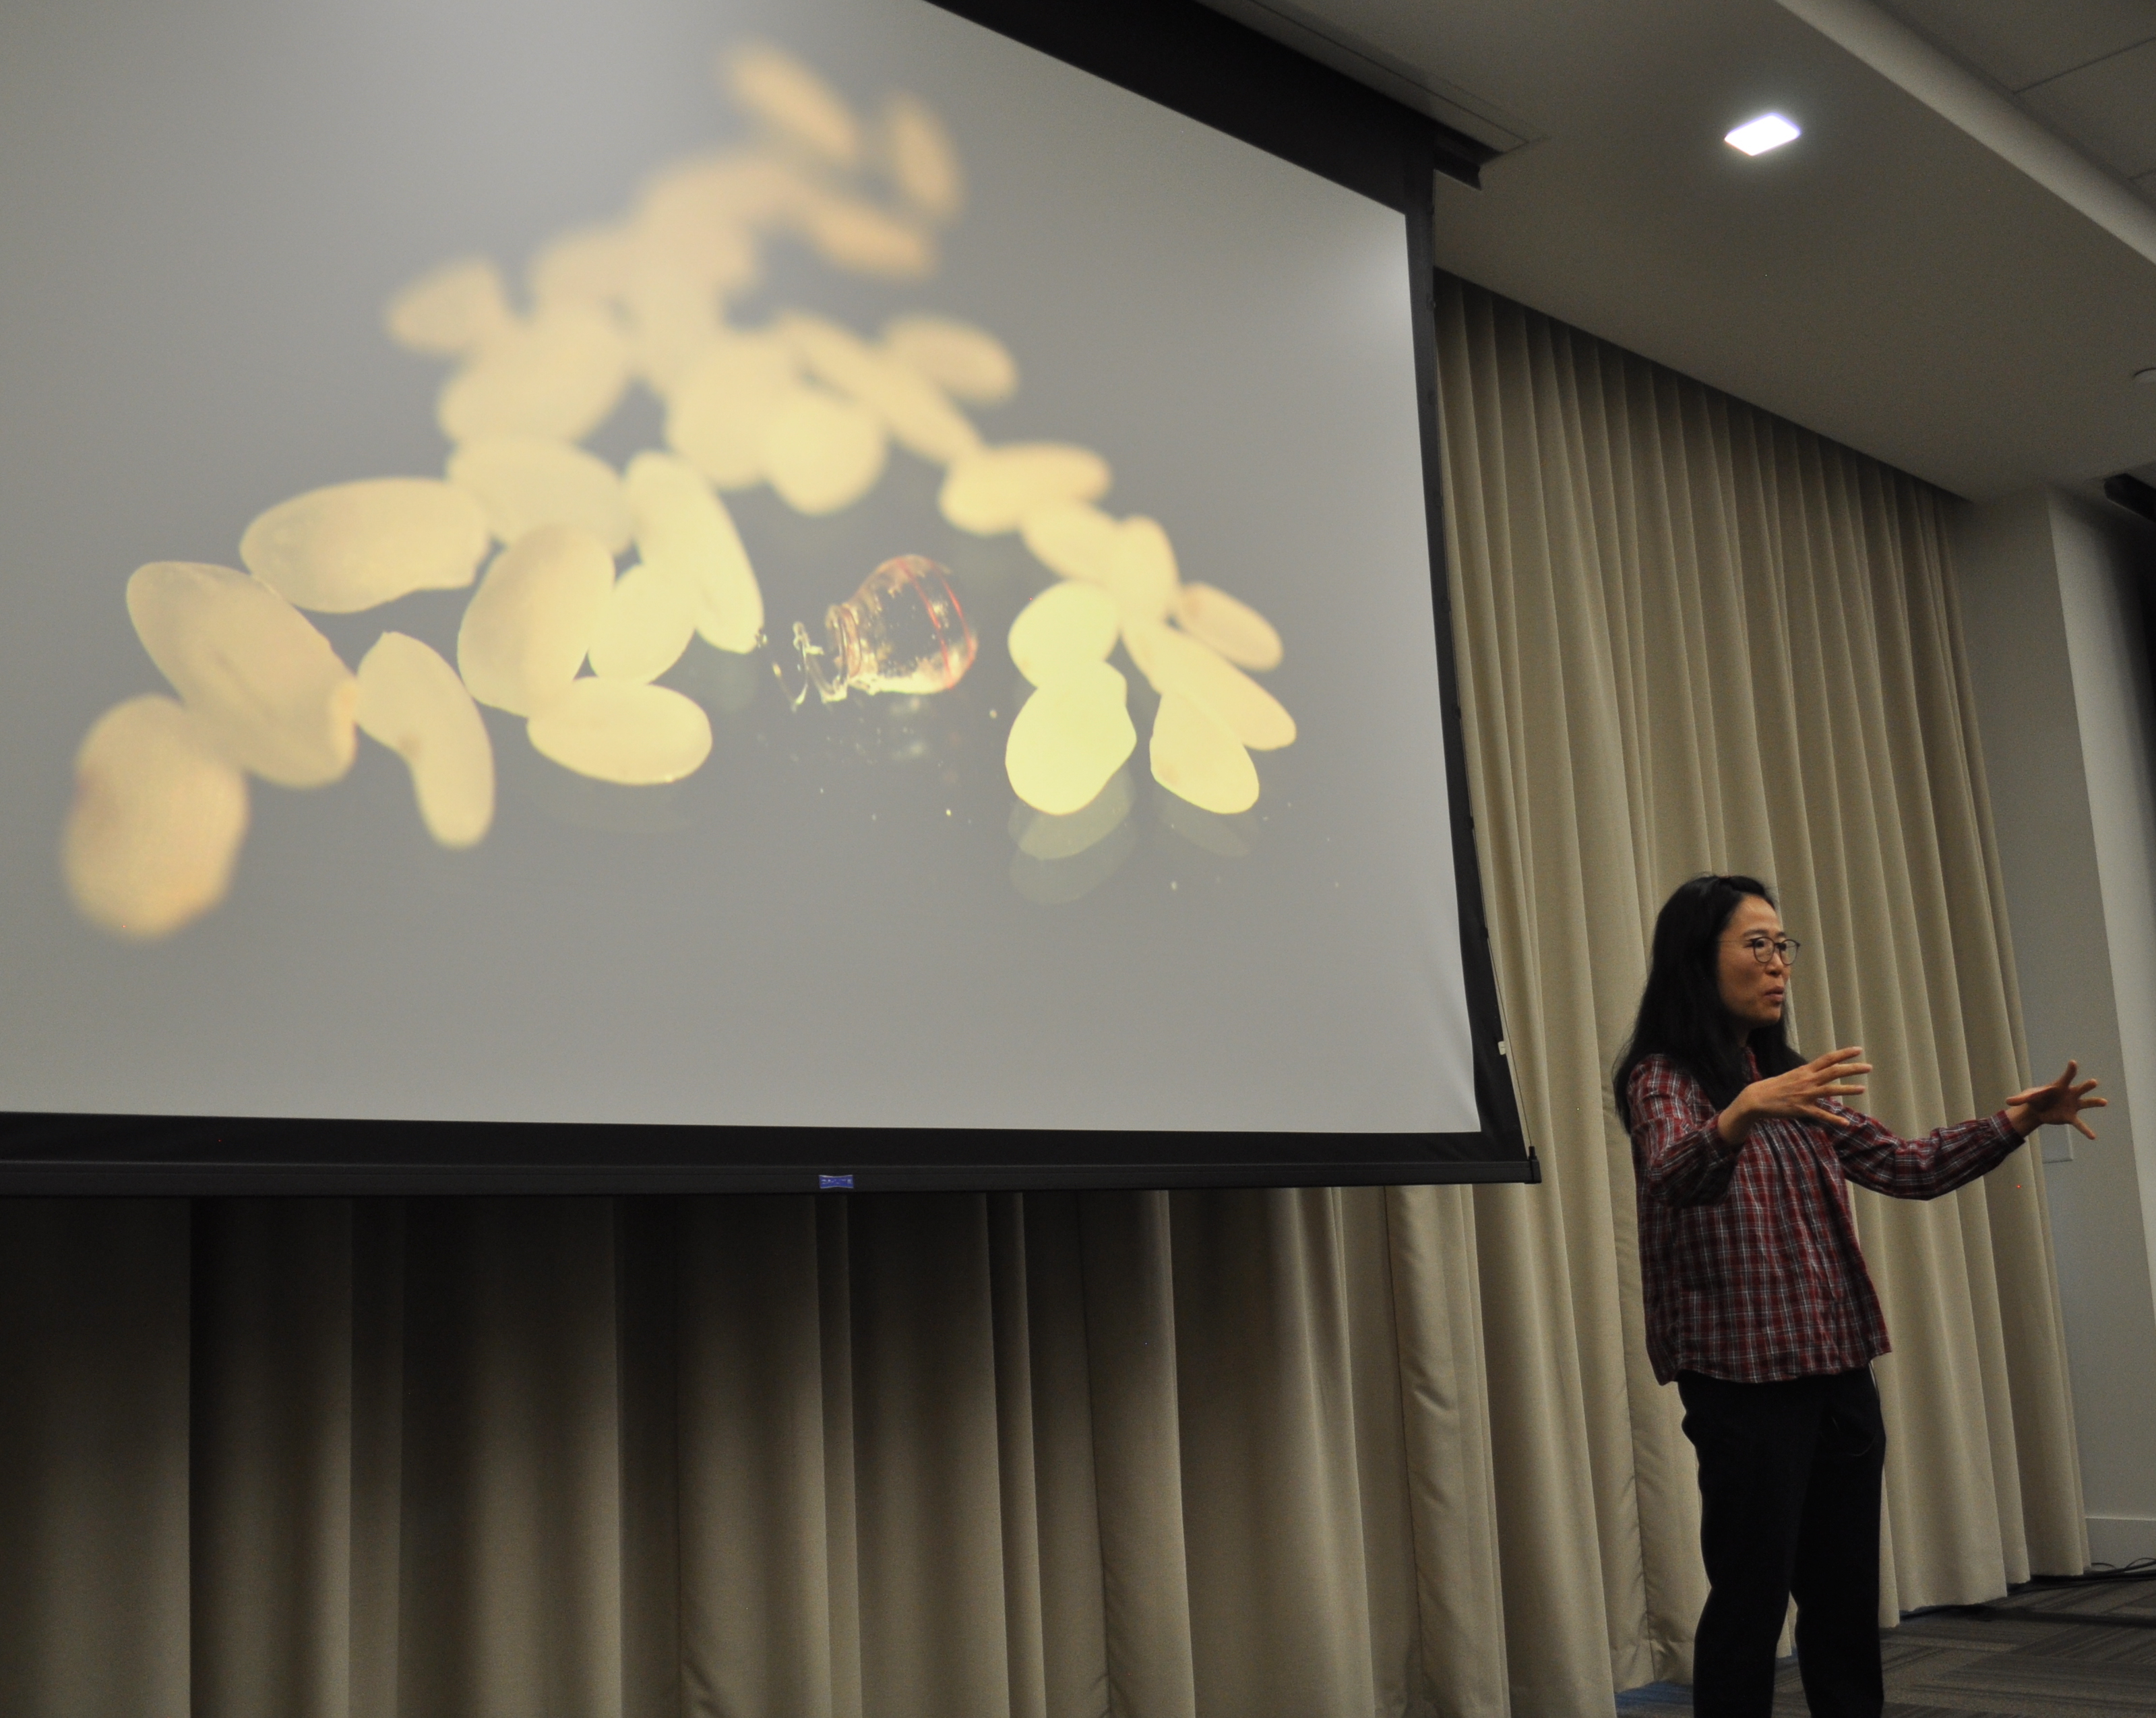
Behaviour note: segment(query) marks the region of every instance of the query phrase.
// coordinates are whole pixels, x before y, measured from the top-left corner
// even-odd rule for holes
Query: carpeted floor
[[[2156,1718],[2156,1579],[2067,1587],[2028,1587],[1990,1604],[1915,1613],[1883,1638],[1887,1718]],[[1660,1683],[1619,1695],[1621,1718],[1689,1718],[1690,1689]],[[1784,1660],[1778,1674],[1775,1718],[1803,1718],[1807,1710],[1794,1660]]]

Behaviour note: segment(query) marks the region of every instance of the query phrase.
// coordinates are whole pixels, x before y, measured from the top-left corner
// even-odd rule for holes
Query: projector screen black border
[[[1240,1134],[1144,1131],[1040,1131],[712,1127],[686,1126],[175,1117],[0,1113],[0,1192],[50,1197],[95,1193],[232,1195],[621,1194],[830,1191],[979,1191],[1539,1181],[1540,1166],[1532,1154],[1492,1159],[1482,1135]],[[1275,1156],[1258,1156],[1251,1147],[1260,1139]],[[1021,1138],[1033,1148],[1021,1157],[1011,1147]]]
[[[107,1115],[0,1111],[0,1195],[643,1195],[740,1192],[932,1192],[1541,1182],[1541,1165],[1526,1145],[1506,1052],[1474,838],[1452,638],[1435,374],[1434,172],[1472,185],[1492,150],[1192,0],[932,0],[932,3],[1399,210],[1405,217],[1434,608],[1455,874],[1481,1131],[1447,1134],[850,1129]]]

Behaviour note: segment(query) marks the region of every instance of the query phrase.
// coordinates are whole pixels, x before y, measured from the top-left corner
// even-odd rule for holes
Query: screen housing
[[[934,0],[947,10],[1399,211],[1404,218],[1436,652],[1444,716],[1442,745],[1480,1131],[1441,1134],[786,1128],[0,1113],[0,1192],[19,1194],[636,1194],[726,1192],[947,1191],[1539,1182],[1540,1165],[1525,1144],[1507,1055],[1476,852],[1451,631],[1435,356],[1433,172],[1474,186],[1487,147],[1192,0]]]

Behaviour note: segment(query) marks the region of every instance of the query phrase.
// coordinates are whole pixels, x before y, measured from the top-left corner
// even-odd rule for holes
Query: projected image
[[[1480,1126],[1461,956],[1407,221],[1399,209],[922,0],[558,0],[539,29],[511,0],[441,0],[424,8],[206,0],[147,12],[141,39],[64,8],[1,42],[0,590],[0,1111],[870,1130],[1473,1133]]]
[[[1114,506],[1116,449],[989,437],[975,419],[1025,387],[1028,366],[990,327],[924,307],[860,328],[788,295],[803,277],[773,267],[803,252],[824,270],[886,284],[936,281],[942,235],[965,213],[967,167],[937,111],[903,91],[860,114],[803,57],[752,40],[721,53],[718,82],[746,136],[654,170],[616,219],[556,233],[514,277],[479,254],[451,259],[394,295],[383,317],[392,341],[449,364],[434,410],[449,449],[443,476],[362,474],[276,502],[235,533],[238,567],[174,560],[142,565],[126,583],[126,613],[165,689],[127,698],[97,720],[81,744],[61,849],[67,890],[85,918],[124,939],[167,939],[228,900],[249,828],[250,777],[282,789],[331,790],[351,772],[363,741],[393,751],[408,769],[415,815],[434,843],[461,850],[495,838],[499,741],[481,707],[521,719],[520,744],[550,767],[614,788],[660,790],[711,765],[715,723],[746,721],[760,700],[806,723],[824,705],[870,700],[901,753],[937,745],[934,701],[984,670],[1013,692],[1001,733],[1019,893],[1045,905],[1082,895],[1114,867],[1068,864],[1111,843],[1132,813],[1140,718],[1147,724],[1142,767],[1188,836],[1230,854],[1264,787],[1256,754],[1290,746],[1296,721],[1258,678],[1283,661],[1281,635],[1247,597],[1181,574],[1168,525]],[[921,551],[931,521],[886,493],[894,449],[933,469],[935,512],[964,538],[1015,537],[1031,557],[1019,589],[989,592],[1015,615],[983,632],[966,574]],[[807,521],[867,509],[866,529],[841,541],[803,535],[752,556],[728,502],[755,491]],[[640,390],[654,440],[617,459],[585,445]],[[310,616],[352,617],[396,610],[351,663]],[[849,567],[839,557],[872,540],[874,564]],[[1133,712],[1132,676],[1152,695]]]

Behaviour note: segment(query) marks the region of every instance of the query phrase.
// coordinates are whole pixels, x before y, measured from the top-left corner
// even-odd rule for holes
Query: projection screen
[[[40,8],[1,23],[0,515],[8,524],[0,726],[0,1100],[9,1187],[968,1187],[1532,1178],[1504,1069],[1452,709],[1427,354],[1429,125],[1194,8],[1008,8],[1064,59],[921,0],[614,0],[530,8],[475,0],[418,8],[213,0],[129,14]],[[1208,81],[1176,43],[1229,46],[1210,125],[1122,85]],[[1363,139],[1275,110],[1270,75],[1385,121]],[[1136,74],[1081,69],[1088,40]],[[1340,182],[1395,170],[1394,199]]]

